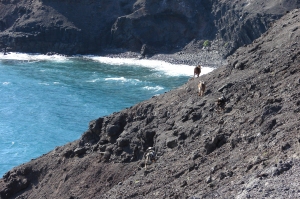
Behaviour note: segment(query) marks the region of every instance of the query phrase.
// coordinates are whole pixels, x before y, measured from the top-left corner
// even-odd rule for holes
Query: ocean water
[[[11,53],[7,55],[0,55],[0,177],[9,170],[16,166],[29,161],[62,145],[80,138],[81,134],[88,129],[89,122],[99,117],[105,116],[131,106],[137,103],[176,88],[186,82],[193,74],[193,66],[181,65],[173,65],[162,61],[146,60],[112,58],[92,56],[80,56],[68,57],[55,55],[50,56],[35,54]],[[204,67],[202,75],[211,71],[213,69]]]

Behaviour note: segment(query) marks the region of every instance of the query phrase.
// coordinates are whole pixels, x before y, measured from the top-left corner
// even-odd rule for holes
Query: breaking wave
[[[67,57],[62,55],[49,55],[37,54],[19,53],[15,52],[11,52],[5,55],[1,53],[0,56],[0,60],[11,60],[26,61],[30,62],[37,61],[42,61],[44,60],[60,62],[69,61],[71,60]]]
[[[153,70],[160,71],[170,76],[192,76],[193,74],[193,70],[195,66],[186,65],[180,64],[171,64],[167,62],[156,60],[139,59],[127,58],[115,58],[96,56],[83,56],[87,59],[89,59],[103,63],[113,65],[127,65],[141,67],[145,67],[149,68]],[[214,69],[210,67],[203,66],[202,68],[201,75],[206,74],[212,71]]]

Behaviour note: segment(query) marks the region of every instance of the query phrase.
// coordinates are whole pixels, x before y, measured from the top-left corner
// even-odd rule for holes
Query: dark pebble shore
[[[208,67],[217,68],[219,67],[227,64],[227,61],[219,55],[217,51],[204,51],[197,53],[189,53],[181,51],[181,52],[172,53],[166,54],[162,54],[162,53],[149,56],[146,55],[145,57],[141,56],[141,54],[134,52],[129,52],[131,51],[123,52],[113,51],[109,50],[111,51],[105,51],[97,55],[102,56],[114,58],[135,58],[139,59],[158,60],[166,62],[173,64],[180,64],[194,66],[200,65]]]

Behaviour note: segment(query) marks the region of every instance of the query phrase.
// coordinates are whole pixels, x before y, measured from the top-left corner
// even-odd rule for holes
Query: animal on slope
[[[146,153],[144,157],[145,157],[145,169],[147,169],[147,165],[153,163],[151,162],[156,162],[156,154],[153,147],[149,147],[146,151]]]
[[[196,74],[198,78],[201,72],[201,66],[199,65],[195,67],[194,70],[194,78],[195,78]]]
[[[204,81],[199,81],[198,86],[198,88],[199,96],[203,96],[205,92],[206,86]]]
[[[217,112],[223,111],[225,107],[225,104],[227,100],[223,94],[222,96],[218,98],[216,102],[217,106]]]

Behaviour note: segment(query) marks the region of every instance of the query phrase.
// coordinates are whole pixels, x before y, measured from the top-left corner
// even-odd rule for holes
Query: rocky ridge
[[[299,186],[300,154],[299,120],[300,104],[299,98],[300,92],[300,47],[299,43],[300,27],[300,12],[297,8],[278,20],[266,33],[249,45],[239,48],[232,56],[228,57],[228,64],[196,79],[190,79],[183,86],[111,115],[91,121],[88,129],[79,140],[69,143],[25,164],[19,166],[6,173],[0,181],[0,198],[147,198],[298,198],[300,194]],[[159,158],[145,170],[143,157],[146,150],[150,146],[154,146]],[[197,85],[199,78],[207,83],[206,93],[203,97],[198,96]],[[222,110],[217,106],[216,101],[222,94],[227,100]]]
[[[114,0],[110,1],[78,0],[74,1],[66,0],[59,1],[55,0],[0,0],[0,48],[8,47],[10,51],[33,53],[58,53],[67,55],[97,53],[105,54],[126,52],[130,51],[135,52],[144,57],[150,57],[156,54],[170,54],[178,53],[177,56],[183,56],[202,64],[212,64],[219,67],[222,63],[219,61],[230,55],[239,47],[250,43],[266,31],[273,22],[292,9],[299,8],[300,4],[298,0],[259,0],[255,1],[243,0],[201,0],[162,1],[150,0]]]

